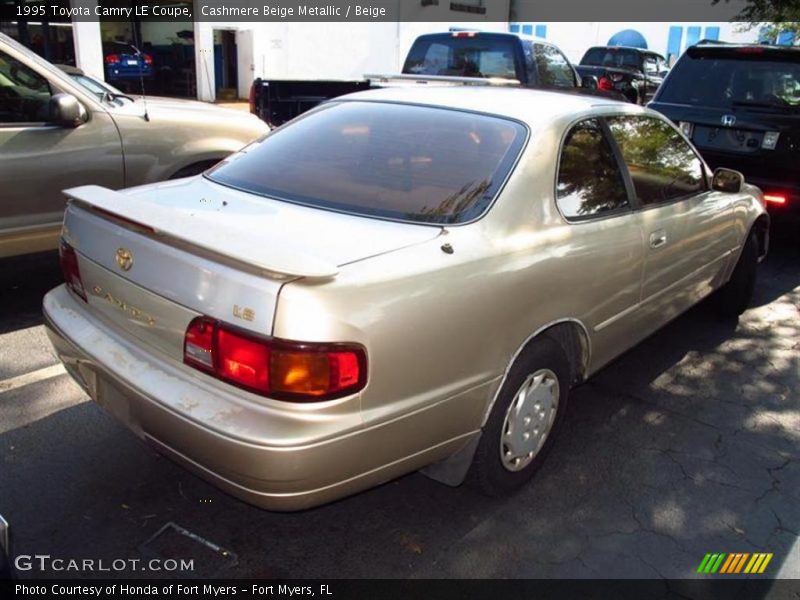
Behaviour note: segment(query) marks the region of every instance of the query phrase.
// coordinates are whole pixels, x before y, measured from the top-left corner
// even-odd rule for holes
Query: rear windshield
[[[419,37],[409,52],[403,69],[403,73],[427,75],[476,77],[518,79],[514,59],[514,38],[477,35],[473,37]]]
[[[635,51],[604,48],[590,48],[586,53],[581,61],[580,65],[599,66],[603,66],[615,68],[632,68],[636,69],[640,68],[640,61],[639,54]]]
[[[213,169],[206,175],[216,182],[267,197],[310,206],[354,214],[415,222],[448,224],[463,223],[478,218],[487,210],[512,167],[524,143],[526,131],[522,124],[502,118],[445,109],[375,102],[339,102],[324,105],[286,126],[275,131],[254,147]]]
[[[800,60],[792,62],[766,59],[756,55],[743,54],[737,58],[726,56],[700,56],[694,58],[687,54],[675,65],[671,75],[665,83],[659,95],[659,102],[698,105],[715,107],[748,106],[783,109],[800,106]]]

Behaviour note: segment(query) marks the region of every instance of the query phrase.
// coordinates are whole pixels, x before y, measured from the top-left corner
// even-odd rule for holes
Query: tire
[[[746,242],[729,281],[714,294],[714,306],[716,313],[725,318],[736,318],[746,311],[752,300],[755,288],[758,260],[758,241],[755,233],[751,232]]]
[[[570,365],[562,346],[546,336],[533,342],[515,362],[503,385],[484,429],[468,477],[487,495],[497,497],[509,494],[527,483],[541,466],[552,446],[565,415],[570,383]],[[547,402],[554,402],[555,407],[546,412]],[[528,435],[527,439],[519,435],[522,427]],[[514,419],[514,410],[522,409]],[[524,389],[529,393],[525,404]],[[537,419],[534,411],[541,408]],[[525,417],[532,420],[525,423]]]

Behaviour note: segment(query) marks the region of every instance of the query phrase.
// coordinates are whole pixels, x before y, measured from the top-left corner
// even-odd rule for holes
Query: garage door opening
[[[214,62],[215,84],[215,95],[218,101],[235,101],[238,97],[238,51],[235,31],[214,29]]]
[[[194,25],[190,19],[175,19],[165,22],[134,17],[129,22],[102,18],[100,23],[103,46],[105,80],[109,83],[129,93],[140,94],[143,81],[145,94],[186,98],[196,98]],[[183,0],[163,0],[160,5],[186,6],[191,10],[192,2]]]

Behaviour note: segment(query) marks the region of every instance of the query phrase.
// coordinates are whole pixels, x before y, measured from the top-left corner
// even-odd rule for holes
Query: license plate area
[[[722,127],[697,126],[694,133],[693,140],[697,146],[704,148],[725,150],[746,153],[756,152],[760,150],[763,138],[763,133],[759,132],[741,129]]]

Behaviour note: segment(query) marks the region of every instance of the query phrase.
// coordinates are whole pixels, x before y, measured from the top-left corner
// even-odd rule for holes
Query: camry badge
[[[723,115],[721,119],[721,123],[725,126],[729,127],[734,125],[736,121],[736,117],[733,115],[725,114],[727,115]]]
[[[118,266],[124,271],[129,271],[133,264],[134,260],[133,255],[128,249],[120,247],[116,252],[115,259]]]

